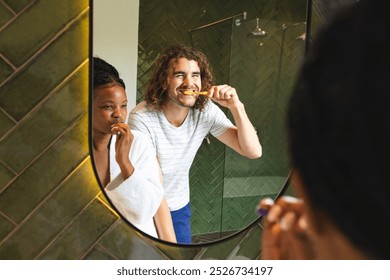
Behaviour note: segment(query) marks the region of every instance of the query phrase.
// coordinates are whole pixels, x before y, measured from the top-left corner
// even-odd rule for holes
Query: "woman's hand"
[[[271,199],[267,198],[260,201],[258,207],[259,213],[264,215],[263,220],[262,249],[262,259],[278,260],[281,259],[315,259],[314,250],[310,241],[308,228],[304,214],[304,205],[302,200],[287,196],[278,198],[275,202]]]
[[[126,179],[131,176],[134,171],[134,168],[130,161],[129,157],[132,141],[133,143],[134,137],[128,125],[124,123],[119,123],[119,122],[112,125],[111,128],[112,134],[116,135],[115,152],[115,158],[117,162],[121,169],[122,174],[125,180]]]

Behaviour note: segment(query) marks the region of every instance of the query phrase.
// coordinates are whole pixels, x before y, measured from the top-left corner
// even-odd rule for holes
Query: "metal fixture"
[[[239,18],[235,19],[235,25],[238,26],[240,25],[242,20],[246,20],[247,14],[245,11],[241,13],[233,16],[229,17],[213,22],[210,23],[196,28],[190,29],[188,31],[189,33],[195,31],[199,30],[215,25],[226,21],[229,20],[233,19],[237,17],[242,17],[242,19]]]
[[[265,36],[267,33],[259,27],[259,18],[256,18],[256,25],[255,29],[250,33],[254,36]]]

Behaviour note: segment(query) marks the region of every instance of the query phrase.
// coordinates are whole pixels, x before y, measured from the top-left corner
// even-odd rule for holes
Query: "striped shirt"
[[[186,205],[190,200],[189,181],[189,171],[197,151],[202,143],[203,139],[210,133],[217,138],[229,128],[234,127],[232,123],[217,105],[210,101],[208,103],[203,111],[192,108],[181,126],[176,127],[169,123],[162,111],[158,111],[150,110],[144,106],[147,104],[143,101],[136,106],[131,112],[129,116],[129,125],[131,129],[138,130],[150,136],[151,141],[156,150],[156,155],[160,165],[163,177],[163,185],[167,202],[171,212],[180,209]]]

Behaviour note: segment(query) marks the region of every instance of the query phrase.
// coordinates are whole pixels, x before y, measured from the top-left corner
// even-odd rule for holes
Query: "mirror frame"
[[[251,229],[261,222],[262,216],[258,217],[252,222],[243,228],[231,234],[215,240],[207,242],[187,244],[179,243],[174,243],[166,241],[153,237],[139,229],[126,219],[116,208],[107,195],[101,182],[100,182],[94,160],[92,145],[92,107],[93,85],[93,55],[94,57],[93,48],[93,32],[94,28],[93,21],[94,17],[93,14],[93,0],[89,0],[90,9],[89,12],[89,21],[90,26],[89,31],[89,42],[90,46],[89,51],[89,86],[88,109],[88,139],[89,151],[92,161],[92,165],[95,175],[97,181],[103,194],[110,205],[110,206],[122,220],[124,222],[134,230],[154,243],[158,247],[159,244],[182,248],[208,247],[214,245],[226,242]],[[311,42],[312,9],[312,0],[307,0],[306,5],[306,35],[304,55],[306,56],[310,46]],[[286,192],[290,186],[290,171],[286,178],[286,180],[280,191],[276,197],[279,197],[286,193]]]

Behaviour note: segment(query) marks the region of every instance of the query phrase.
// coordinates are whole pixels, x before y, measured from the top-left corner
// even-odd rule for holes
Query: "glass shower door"
[[[233,21],[232,30],[229,80],[229,84],[235,87],[252,123],[256,129],[263,148],[263,154],[260,159],[252,160],[243,157],[226,147],[223,196],[222,211],[222,232],[230,232],[239,230],[253,222],[256,218],[255,207],[260,199],[265,196],[276,198],[286,181],[289,173],[286,132],[284,127],[286,107],[299,65],[303,59],[305,44],[302,36],[305,31],[305,24],[289,23],[259,20],[254,18],[237,24]],[[253,209],[248,209],[247,205],[253,205]]]
[[[203,51],[212,65],[215,84],[228,84],[236,88],[240,100],[244,103],[247,113],[259,136],[263,149],[262,157],[254,160],[245,158],[221,143],[210,135],[205,140],[197,154],[190,172],[191,200],[193,214],[191,220],[194,243],[213,241],[231,234],[246,227],[257,219],[255,208],[259,200],[265,196],[276,198],[287,181],[289,170],[286,133],[284,126],[286,106],[299,66],[304,55],[305,44],[304,40],[305,24],[251,19],[233,20],[197,31],[190,34],[192,46]],[[258,24],[266,34],[254,32]],[[229,110],[221,108],[232,120]]]

